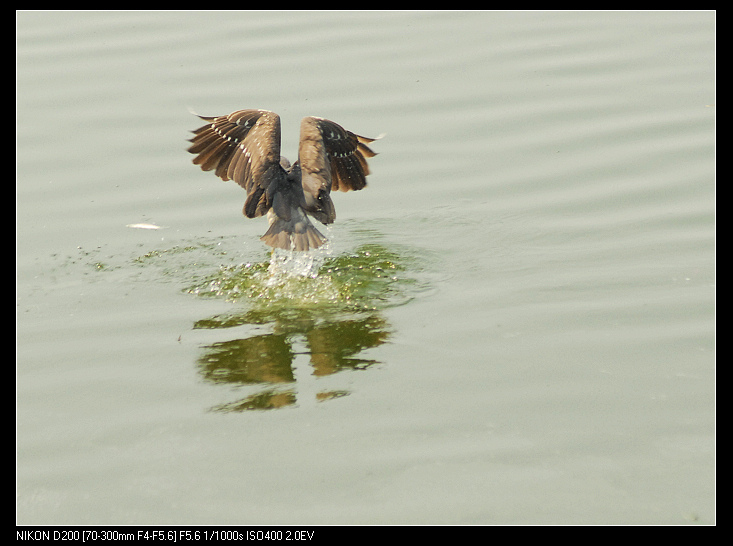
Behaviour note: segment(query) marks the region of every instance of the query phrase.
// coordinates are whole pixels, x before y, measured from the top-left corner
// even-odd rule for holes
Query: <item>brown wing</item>
[[[192,144],[187,151],[197,156],[192,161],[206,171],[214,170],[216,175],[225,180],[233,180],[247,191],[248,196],[244,214],[250,217],[257,216],[265,213],[267,209],[265,192],[272,183],[278,181],[282,175],[280,164],[280,120],[278,115],[270,111],[249,109],[234,112],[226,116],[212,117],[199,116],[208,123],[192,132],[196,135],[190,140]]]
[[[329,192],[333,190],[338,191],[360,190],[366,186],[366,176],[370,173],[366,159],[377,155],[366,144],[376,140],[357,135],[326,119],[315,117],[305,117],[301,123],[299,154],[299,162],[302,174],[303,189],[316,197],[321,189]]]

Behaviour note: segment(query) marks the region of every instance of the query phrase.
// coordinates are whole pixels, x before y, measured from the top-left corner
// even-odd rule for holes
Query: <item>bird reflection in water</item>
[[[389,338],[390,328],[379,309],[402,302],[397,274],[400,269],[395,255],[379,245],[365,245],[352,255],[326,259],[320,263],[312,263],[297,273],[273,274],[271,264],[247,264],[222,268],[213,277],[205,279],[187,291],[203,295],[213,295],[251,304],[248,308],[200,320],[195,323],[194,329],[225,329],[243,333],[235,338],[206,345],[197,363],[201,374],[209,382],[234,386],[259,386],[258,391],[241,399],[216,406],[212,411],[229,412],[282,408],[299,404],[298,396],[307,396],[298,390],[298,380],[304,368],[316,379],[347,371],[363,370],[380,363],[363,352],[384,344]],[[348,390],[316,389],[316,402],[349,395]],[[305,253],[297,253],[301,266],[306,258]]]
[[[293,405],[297,403],[296,389],[287,387],[295,384],[294,366],[296,358],[307,358],[314,376],[323,377],[347,370],[366,369],[379,361],[358,356],[363,351],[383,344],[389,336],[385,319],[375,315],[339,321],[335,319],[320,321],[311,313],[302,310],[301,316],[294,320],[286,314],[269,316],[271,332],[240,339],[218,342],[205,347],[205,351],[198,361],[200,371],[204,378],[215,383],[238,385],[261,385],[269,387],[241,400],[217,406],[216,411],[239,411],[255,409],[271,409]],[[319,401],[344,396],[349,392],[342,390],[332,391],[319,391],[316,396]],[[245,321],[249,319],[258,323],[265,317],[242,317]],[[195,327],[211,327],[210,319]]]

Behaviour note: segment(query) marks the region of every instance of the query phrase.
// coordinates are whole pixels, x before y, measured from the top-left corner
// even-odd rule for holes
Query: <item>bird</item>
[[[366,176],[370,174],[367,159],[378,155],[366,145],[377,139],[364,137],[351,132],[334,122],[320,117],[311,116],[301,119],[298,160],[291,164],[281,153],[281,127],[279,114],[261,109],[244,109],[222,116],[197,116],[207,123],[192,132],[191,144],[187,151],[196,156],[192,161],[204,171],[211,171],[224,181],[233,180],[248,193],[242,212],[248,219],[267,215],[270,227],[260,239],[269,246],[286,250],[305,251],[321,247],[327,240],[310,221],[309,215],[325,225],[333,223],[337,218],[330,191],[362,190],[366,185]]]

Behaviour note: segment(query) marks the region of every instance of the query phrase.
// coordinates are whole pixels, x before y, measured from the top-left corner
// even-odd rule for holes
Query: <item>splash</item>
[[[411,299],[410,290],[415,282],[406,275],[405,258],[381,245],[363,245],[350,254],[339,256],[332,256],[328,249],[309,252],[275,251],[268,262],[236,264],[219,267],[218,271],[198,280],[184,291],[203,297],[217,297],[232,302],[247,301],[258,307],[328,307],[355,310],[371,310],[402,304]]]
[[[316,278],[321,267],[325,259],[330,253],[327,245],[317,250],[306,252],[298,252],[279,249],[274,249],[271,256],[270,264],[268,270],[274,280],[280,277],[305,277]]]

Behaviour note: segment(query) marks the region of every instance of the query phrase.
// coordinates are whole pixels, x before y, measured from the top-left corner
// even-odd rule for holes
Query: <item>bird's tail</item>
[[[274,215],[272,209],[268,214],[270,221],[270,226],[268,230],[260,239],[273,248],[280,248],[288,250],[305,251],[317,248],[323,245],[327,240],[313,225],[302,210],[295,208],[291,210],[291,216],[290,220],[286,220]]]

